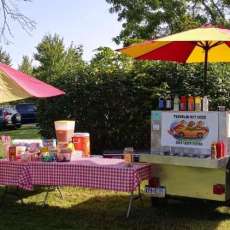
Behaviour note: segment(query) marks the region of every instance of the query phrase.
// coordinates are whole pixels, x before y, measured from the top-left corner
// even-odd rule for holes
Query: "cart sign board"
[[[161,126],[162,124],[161,135],[161,145],[164,146],[180,147],[199,148],[206,148],[204,149],[210,148],[212,143],[218,141],[218,112],[208,112],[210,113],[202,112],[163,112],[162,115]]]

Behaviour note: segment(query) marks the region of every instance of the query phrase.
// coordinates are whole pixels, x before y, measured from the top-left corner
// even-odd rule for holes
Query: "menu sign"
[[[176,112],[163,112],[162,115],[161,145],[164,146],[180,147],[203,148],[210,148],[212,143],[218,140],[218,112],[211,112],[207,113],[203,112],[191,112],[193,113],[183,112],[178,113]]]

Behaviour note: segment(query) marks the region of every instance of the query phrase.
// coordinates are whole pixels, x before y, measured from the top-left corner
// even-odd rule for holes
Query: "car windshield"
[[[18,104],[20,105],[16,105],[16,109],[20,112],[35,112],[36,110],[36,106],[32,104]]]

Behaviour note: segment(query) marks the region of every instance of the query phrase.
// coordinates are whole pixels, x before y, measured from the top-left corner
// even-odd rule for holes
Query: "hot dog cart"
[[[155,185],[155,190],[152,191],[152,195],[158,197],[163,197],[167,195],[188,197],[224,201],[230,200],[230,176],[229,172],[230,166],[229,160],[230,150],[230,114],[227,112],[217,112],[213,111],[205,112],[180,112],[170,111],[151,111],[151,154],[140,154],[140,162],[148,162],[153,164],[153,168],[152,177],[159,183]],[[221,140],[224,144],[224,155],[217,159],[211,156],[211,147],[213,143]]]

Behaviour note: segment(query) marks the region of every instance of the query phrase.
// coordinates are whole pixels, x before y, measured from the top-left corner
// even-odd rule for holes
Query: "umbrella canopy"
[[[134,44],[119,50],[121,52],[135,58],[139,60],[160,60],[176,62],[183,63],[204,63],[204,92],[206,92],[207,64],[209,62],[215,63],[220,62],[230,62],[230,30],[226,29],[218,28],[210,25],[167,36],[159,39],[146,41],[142,43]]]
[[[16,70],[5,64],[0,63],[0,103],[2,103],[14,101],[31,97],[43,98],[57,96],[65,94],[64,92],[52,86],[37,79],[22,72]]]

